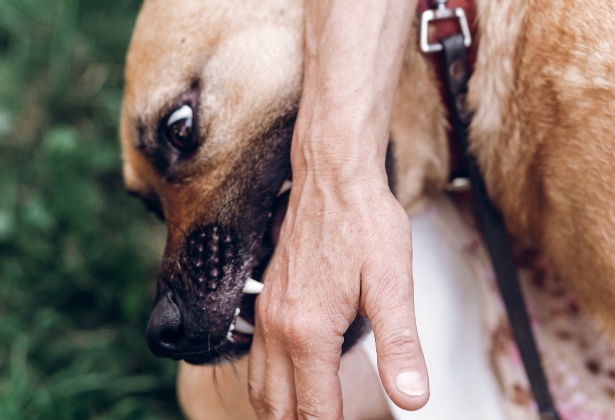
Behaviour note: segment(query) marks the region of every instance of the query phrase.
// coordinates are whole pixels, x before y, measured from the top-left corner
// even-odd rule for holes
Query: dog
[[[254,294],[261,278],[274,247],[285,210],[291,178],[289,151],[302,83],[303,2],[297,0],[225,1],[186,0],[179,5],[165,0],[146,0],[138,17],[126,62],[126,80],[120,130],[126,190],[142,198],[147,206],[167,221],[168,235],[155,304],[147,330],[148,343],[155,354],[198,364],[210,364],[238,358],[249,351],[252,333]],[[469,143],[482,171],[490,195],[502,212],[509,231],[523,247],[537,249],[544,254],[602,331],[615,342],[615,317],[610,316],[615,299],[615,147],[615,55],[612,48],[615,38],[615,6],[583,0],[547,2],[475,0],[480,35],[475,70],[469,84],[468,103],[474,114]],[[390,132],[396,197],[410,215],[417,212],[446,185],[449,173],[446,117],[432,70],[418,48],[416,29],[410,35],[393,109]],[[361,319],[347,332],[344,351],[350,349],[366,328]]]

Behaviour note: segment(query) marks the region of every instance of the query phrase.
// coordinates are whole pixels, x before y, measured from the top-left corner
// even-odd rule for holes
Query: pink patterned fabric
[[[550,268],[548,262],[531,252],[524,252],[518,258],[520,280],[545,371],[559,412],[563,420],[602,420],[615,419],[615,355],[614,348],[607,339],[592,323],[588,316]],[[477,233],[475,237],[468,243],[465,249],[482,283],[487,311],[485,315],[485,327],[488,335],[491,339],[490,362],[505,402],[507,416],[511,419],[525,419],[537,418],[537,412],[517,348],[512,338],[506,314],[486,251]]]

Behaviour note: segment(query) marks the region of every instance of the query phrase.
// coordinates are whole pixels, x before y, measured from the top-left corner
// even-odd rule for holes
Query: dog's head
[[[260,279],[273,250],[284,214],[289,191],[281,193],[290,177],[290,146],[302,83],[302,4],[297,1],[278,0],[233,2],[192,0],[179,3],[167,0],[145,1],[137,21],[127,59],[126,82],[121,123],[125,183],[128,191],[137,195],[168,224],[168,237],[158,284],[158,294],[147,329],[148,343],[155,354],[198,363],[211,363],[245,353],[250,347],[255,295],[242,292],[249,277]]]

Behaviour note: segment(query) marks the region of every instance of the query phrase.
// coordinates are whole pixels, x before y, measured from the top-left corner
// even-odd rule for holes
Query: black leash
[[[452,113],[451,117],[453,129],[464,155],[466,169],[471,185],[474,208],[477,214],[477,220],[492,261],[500,291],[504,301],[514,337],[518,346],[534,397],[538,407],[541,420],[559,420],[559,416],[554,406],[532,332],[527,312],[520,287],[507,233],[502,216],[489,198],[479,169],[474,158],[468,151],[468,129],[473,115],[466,107],[467,84],[471,74],[468,66],[463,34],[459,34],[441,40],[442,50],[445,66],[445,72],[450,95]]]

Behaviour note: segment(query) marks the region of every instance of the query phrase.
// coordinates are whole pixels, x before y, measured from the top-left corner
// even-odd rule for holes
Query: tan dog
[[[148,340],[155,353],[200,364],[242,355],[250,348],[250,298],[241,292],[248,277],[263,274],[284,212],[284,196],[276,196],[290,172],[288,151],[302,83],[302,0],[218,1],[185,0],[181,5],[165,0],[148,0],[139,15],[127,61],[125,93],[121,129],[126,188],[142,197],[168,221],[169,232],[157,300],[148,329]],[[502,209],[510,231],[526,246],[539,249],[551,260],[565,282],[604,330],[615,340],[615,318],[610,314],[615,301],[615,140],[615,5],[586,0],[538,2],[527,0],[476,0],[481,35],[475,72],[470,83],[469,103],[475,111],[471,142],[493,198]],[[410,214],[420,208],[432,193],[440,191],[448,176],[445,120],[439,94],[428,65],[416,46],[416,31],[412,31],[393,111],[391,135],[395,160],[396,196]],[[189,405],[189,376],[183,368],[182,402]],[[362,330],[359,324],[350,335],[357,339]],[[206,378],[199,386],[209,386]]]

